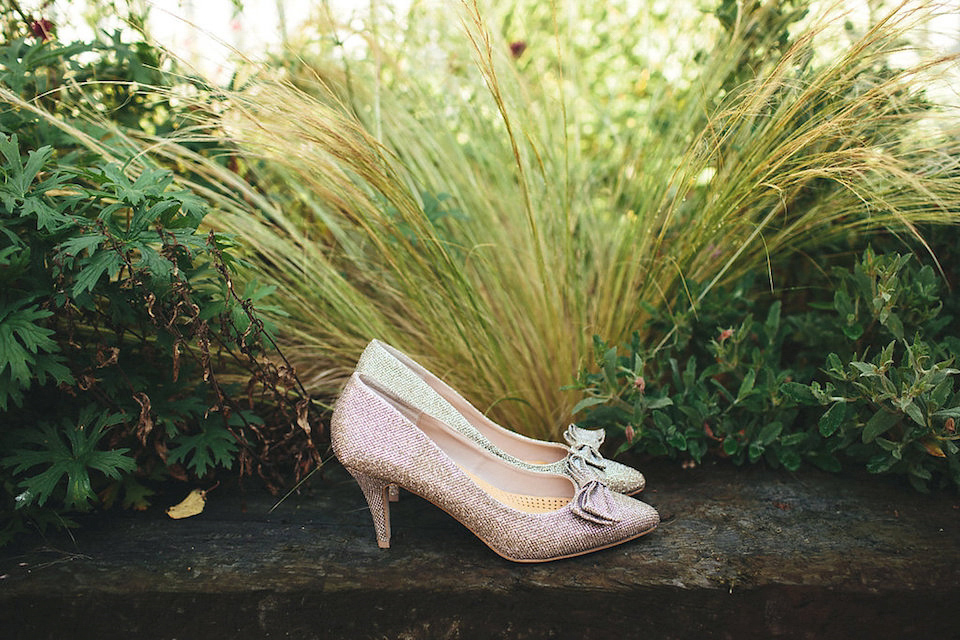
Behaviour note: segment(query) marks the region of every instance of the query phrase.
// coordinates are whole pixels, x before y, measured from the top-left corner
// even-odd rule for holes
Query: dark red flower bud
[[[52,22],[46,19],[42,18],[41,19],[32,21],[29,26],[31,32],[34,37],[39,38],[45,41],[51,39],[53,36],[53,30],[54,26]]]
[[[513,58],[518,59],[525,51],[527,47],[527,43],[522,40],[510,43],[510,48]]]

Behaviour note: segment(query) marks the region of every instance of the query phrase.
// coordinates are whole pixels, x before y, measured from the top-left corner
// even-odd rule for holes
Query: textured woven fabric
[[[377,340],[372,340],[362,353],[355,371],[369,377],[414,406],[453,427],[488,451],[518,467],[537,472],[557,474],[567,474],[568,467],[565,458],[545,464],[523,460],[496,446],[469,420],[451,404],[451,400],[469,405],[467,400],[420,365],[398,350]],[[591,447],[604,463],[597,470],[598,474],[611,489],[619,493],[635,494],[645,487],[645,477],[635,469],[599,456],[596,431],[574,427],[566,433],[577,439],[569,444]],[[560,445],[515,435],[530,443],[552,448]]]
[[[355,373],[349,380],[335,406],[331,424],[332,446],[339,460],[356,477],[365,479],[365,492],[375,496],[370,505],[380,538],[383,525],[389,526],[389,502],[382,497],[384,483],[395,483],[439,506],[467,527],[492,549],[505,558],[521,562],[536,562],[581,554],[630,540],[655,528],[660,520],[655,509],[639,501],[611,491],[602,483],[595,481],[575,491],[571,481],[571,501],[565,507],[546,513],[530,513],[512,508],[499,502],[473,482],[447,454],[390,401]],[[486,464],[507,464],[477,448],[475,454],[489,458]],[[530,482],[539,480],[534,474]]]

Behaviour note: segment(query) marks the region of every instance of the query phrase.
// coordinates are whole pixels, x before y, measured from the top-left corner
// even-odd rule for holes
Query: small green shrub
[[[677,316],[671,343],[658,350],[645,350],[637,334],[627,349],[612,347],[596,337],[597,370],[582,372],[576,386],[586,394],[577,407],[583,426],[602,426],[622,441],[618,452],[629,450],[656,456],[682,457],[698,462],[710,455],[727,458],[738,464],[761,461],[795,471],[805,462],[836,472],[844,461],[856,461],[874,473],[902,473],[921,491],[933,483],[960,486],[956,423],[960,413],[960,396],[954,364],[960,353],[960,339],[950,334],[951,318],[941,314],[941,286],[935,271],[899,254],[876,255],[868,249],[853,270],[834,268],[831,281],[836,290],[831,301],[806,301],[807,309],[784,314],[781,300],[770,302],[760,320],[755,314],[760,304],[748,278],[723,294],[706,299],[695,317],[691,312]]]
[[[311,434],[310,403],[294,373],[274,347],[260,313],[273,289],[237,279],[243,263],[229,237],[201,229],[208,208],[193,192],[178,187],[171,171],[149,166],[136,171],[83,149],[79,124],[59,127],[52,117],[10,106],[0,111],[0,489],[0,545],[25,528],[69,523],[63,513],[116,504],[144,509],[158,481],[169,478],[209,482],[214,473],[231,470],[238,475],[258,474],[273,489],[307,472],[319,459]],[[75,69],[74,55],[102,48],[16,42],[0,49],[0,60],[16,59],[26,77],[41,75],[40,68]],[[36,106],[34,83],[20,83],[21,98]],[[88,63],[98,68],[115,64],[114,50]],[[14,69],[5,61],[0,78],[8,90]],[[65,96],[59,117],[70,120]],[[117,117],[136,117],[118,106]]]

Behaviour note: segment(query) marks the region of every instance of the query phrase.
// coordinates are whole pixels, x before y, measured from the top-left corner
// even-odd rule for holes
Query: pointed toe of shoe
[[[633,468],[611,460],[607,460],[607,466],[605,470],[605,480],[609,487],[615,492],[627,495],[632,495],[638,493],[644,489],[645,485],[645,479],[641,472]]]
[[[660,522],[660,518],[656,509],[650,505],[639,500],[623,495],[618,495],[617,499],[620,503],[620,511],[622,515],[622,519],[619,524],[626,539],[634,538],[649,532],[656,528]]]

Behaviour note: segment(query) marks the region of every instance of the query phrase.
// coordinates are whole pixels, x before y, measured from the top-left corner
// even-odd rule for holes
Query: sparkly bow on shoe
[[[607,468],[607,462],[600,453],[599,449],[605,438],[605,431],[601,429],[584,429],[570,424],[564,434],[564,438],[570,447],[571,453],[602,472]]]
[[[602,525],[610,525],[619,522],[620,518],[612,492],[602,478],[600,471],[589,463],[581,448],[575,449],[571,448],[571,453],[566,460],[567,472],[578,488],[576,494],[571,503],[571,511],[580,518]]]
[[[599,450],[605,439],[605,431],[601,429],[586,429],[570,424],[564,434],[564,439],[569,446],[569,452],[568,461],[572,459],[575,463],[589,465],[596,473],[613,491],[628,494],[633,494],[642,490],[645,485],[645,480],[641,473],[630,467],[604,458]],[[574,477],[578,485],[582,484]]]
[[[621,518],[616,506],[613,494],[610,490],[602,481],[594,479],[581,486],[578,490],[571,504],[571,511],[580,518],[602,525],[611,525],[620,522]]]

